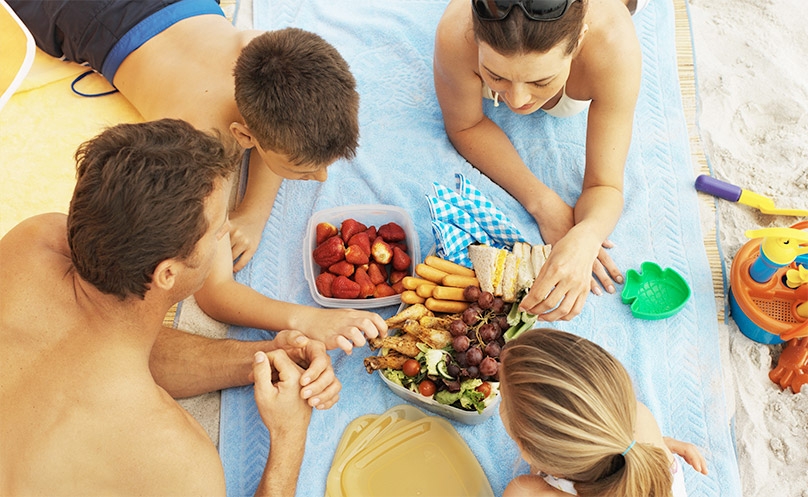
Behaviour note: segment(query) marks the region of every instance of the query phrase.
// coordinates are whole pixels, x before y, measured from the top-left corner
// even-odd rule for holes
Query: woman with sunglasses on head
[[[438,25],[435,44],[434,80],[448,138],[463,157],[511,194],[535,218],[544,242],[554,245],[550,257],[520,307],[547,321],[568,320],[579,314],[590,290],[598,296],[602,292],[593,275],[609,293],[615,292],[614,282],[623,283],[623,276],[604,249],[612,246],[607,238],[619,219],[623,205],[623,173],[631,138],[633,117],[641,79],[641,50],[629,12],[644,6],[650,0],[607,0],[452,0]],[[495,107],[504,104],[516,114],[526,115],[540,110],[560,118],[576,114],[588,108],[585,169],[580,197],[573,208],[532,174],[504,132],[483,113],[483,97],[493,98]]]

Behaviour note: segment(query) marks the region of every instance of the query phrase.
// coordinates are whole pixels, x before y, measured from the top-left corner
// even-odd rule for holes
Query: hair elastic
[[[630,444],[621,454],[621,456],[625,456],[631,449],[635,444],[637,440],[633,440]]]

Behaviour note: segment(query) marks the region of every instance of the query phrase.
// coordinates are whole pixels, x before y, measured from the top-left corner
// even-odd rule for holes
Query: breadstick
[[[405,289],[410,290],[416,290],[419,285],[426,284],[435,284],[435,282],[416,277],[411,276],[407,276],[402,279],[402,283]]]
[[[432,291],[431,296],[436,299],[442,300],[465,301],[467,300],[464,295],[464,288],[455,287],[439,286],[435,286]]]
[[[427,256],[424,262],[428,265],[450,274],[473,277],[475,276],[474,270],[436,256]]]
[[[415,270],[416,274],[436,284],[440,284],[443,278],[449,274],[424,263],[419,263],[421,264],[416,265]]]
[[[442,285],[452,287],[464,288],[468,286],[480,286],[478,279],[475,277],[464,276],[449,274],[441,280]]]
[[[426,307],[434,312],[449,313],[458,313],[462,312],[469,307],[469,303],[465,302],[446,300],[441,300],[433,298],[428,298],[424,304]]]
[[[423,304],[425,301],[425,299],[417,295],[415,291],[411,290],[407,290],[401,293],[401,301],[407,304]]]
[[[436,287],[436,285],[432,283],[425,283],[418,286],[415,291],[417,295],[423,298],[428,298],[433,296],[433,291]]]

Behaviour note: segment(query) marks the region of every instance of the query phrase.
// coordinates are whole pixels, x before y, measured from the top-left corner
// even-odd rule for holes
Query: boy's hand
[[[705,459],[695,445],[668,437],[663,437],[663,441],[671,452],[680,456],[695,470],[705,475],[707,474],[707,465]]]
[[[231,213],[229,222],[230,224],[230,237],[233,262],[233,272],[237,272],[246,266],[257,250],[266,222],[259,219],[253,219],[248,216],[243,215],[237,211]]]
[[[331,363],[331,358],[327,353],[325,344],[317,340],[308,339],[302,332],[294,330],[283,330],[277,334],[273,341],[275,347],[284,351],[296,363],[304,369],[300,376],[301,398],[307,401],[310,406],[321,410],[331,408],[339,399],[339,393],[341,389],[341,382],[337,379]]]
[[[383,318],[377,314],[372,312],[349,309],[328,309],[310,308],[305,315],[300,316],[300,329],[310,338],[323,342],[328,350],[341,349],[347,354],[351,354],[353,347],[361,347],[367,344],[366,338],[386,337],[388,327]]]

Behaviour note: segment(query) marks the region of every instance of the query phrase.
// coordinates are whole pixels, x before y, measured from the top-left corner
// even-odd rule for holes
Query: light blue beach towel
[[[643,78],[625,176],[625,209],[611,238],[617,246],[610,253],[623,272],[649,260],[676,270],[688,281],[694,293],[681,312],[665,320],[652,321],[635,320],[618,295],[590,296],[581,314],[571,322],[553,325],[593,340],[617,356],[632,375],[640,400],[650,407],[665,434],[700,445],[708,462],[709,476],[703,476],[686,467],[685,476],[689,496],[740,496],[740,482],[722,381],[716,311],[710,271],[702,239],[687,132],[679,89],[675,51],[672,0],[654,0],[634,19],[643,50]],[[361,98],[360,116],[361,138],[356,159],[332,165],[327,183],[285,181],[280,190],[258,252],[236,279],[271,297],[315,306],[303,274],[301,258],[305,226],[312,212],[348,204],[386,203],[403,207],[413,216],[424,255],[435,244],[426,195],[434,194],[433,183],[451,186],[460,172],[503,212],[529,243],[541,242],[535,222],[514,199],[468,164],[453,148],[446,137],[432,81],[433,32],[447,2],[443,0],[254,0],[254,27],[271,30],[292,25],[318,33],[340,50],[356,77]],[[334,366],[343,387],[340,402],[330,410],[313,412],[297,496],[324,496],[326,478],[338,440],[349,422],[362,414],[380,413],[401,402],[376,375],[367,374],[361,361],[371,352],[365,347],[349,355],[332,351]],[[502,126],[534,173],[572,205],[579,194],[583,175],[586,114],[560,120],[540,112],[522,117],[486,101],[485,112]],[[268,435],[255,409],[251,386],[222,392],[220,449],[230,496],[252,495],[261,476],[269,448]],[[497,415],[477,427],[453,423],[482,465],[497,496],[516,474],[527,471]],[[271,336],[268,332],[233,327],[228,335],[250,341]],[[396,309],[386,308],[379,311],[387,318]]]

